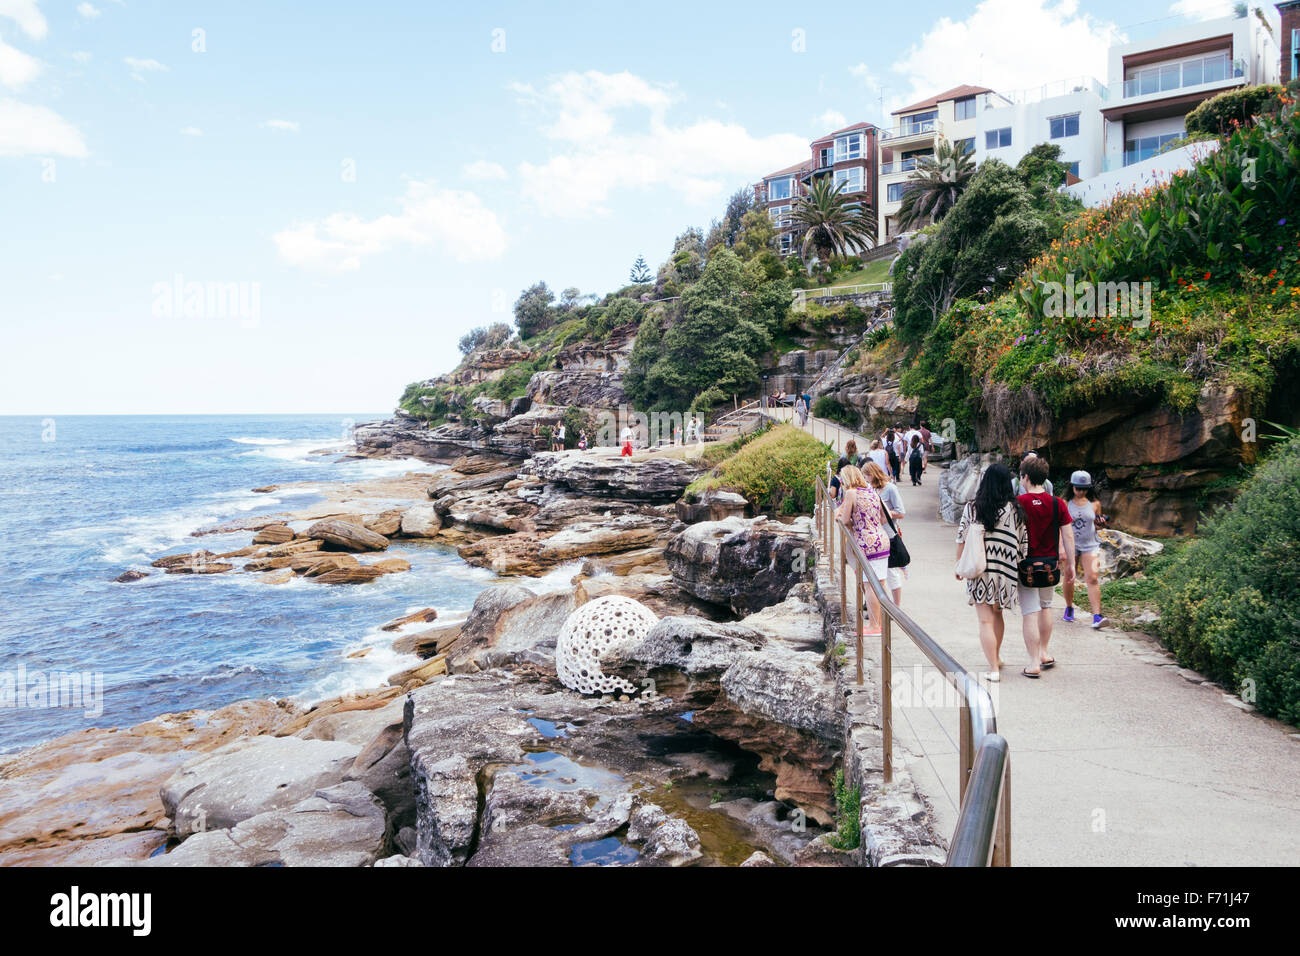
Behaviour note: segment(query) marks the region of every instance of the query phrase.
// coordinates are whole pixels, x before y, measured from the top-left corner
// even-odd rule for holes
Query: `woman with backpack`
[[[844,498],[836,511],[836,519],[850,531],[869,564],[869,569],[883,584],[887,584],[890,549],[889,521],[885,515],[881,498],[856,465],[846,465],[839,473]],[[882,622],[880,606],[873,589],[867,585],[866,590],[871,623],[865,634],[879,637]]]
[[[901,461],[897,446],[897,434],[891,426],[886,432],[883,438],[888,461],[888,472],[896,482],[900,479]]]
[[[1000,650],[1004,634],[1003,612],[1017,601],[1018,565],[1028,549],[1027,529],[1020,506],[1013,495],[1010,471],[1002,463],[994,463],[985,471],[975,497],[963,510],[957,537],[957,580],[965,580],[969,603],[975,607],[979,623],[981,646],[990,667],[984,678],[992,682],[1000,681]],[[1027,668],[1021,671],[1026,676],[1038,677],[1037,659],[1030,656],[1035,665],[1032,674]]]
[[[921,476],[925,462],[925,455],[920,434],[916,433],[911,440],[911,447],[908,454],[909,473],[913,486],[921,486]]]

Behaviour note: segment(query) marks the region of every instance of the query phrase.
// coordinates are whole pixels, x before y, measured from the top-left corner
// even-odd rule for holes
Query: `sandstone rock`
[[[376,862],[383,851],[385,832],[385,813],[375,796],[358,783],[351,781],[319,790],[290,808],[270,810],[242,820],[230,829],[209,830],[192,835],[171,852],[146,861],[149,866],[369,866]]]
[[[401,526],[404,511],[400,509],[393,509],[367,519],[364,523],[365,528],[377,534],[387,537],[392,537],[398,534]]]
[[[437,610],[431,607],[426,607],[384,624],[380,629],[384,631],[391,631],[399,629],[408,624],[434,621],[437,617]]]
[[[135,570],[128,570],[114,579],[114,583],[128,583],[143,579],[149,576],[146,572]]]
[[[374,562],[369,566],[379,570],[384,574],[398,573],[410,570],[411,566],[409,562],[405,559],[393,557]]]
[[[400,524],[400,529],[403,536],[428,538],[436,536],[442,525],[441,519],[433,504],[420,504],[412,507],[403,514]]]
[[[692,675],[722,674],[742,657],[763,649],[767,639],[759,632],[741,625],[710,622],[696,617],[678,616],[661,619],[640,643],[628,651],[626,658],[653,667],[672,667]]]
[[[381,576],[385,573],[382,569],[373,566],[340,567],[321,574],[314,579],[320,583],[329,584],[340,584],[365,583]]]
[[[166,568],[165,573],[170,574],[212,574],[223,573],[234,569],[234,564],[214,561],[207,561],[190,564],[179,564]]]
[[[722,688],[729,701],[747,712],[759,715],[786,726],[809,731],[833,746],[839,746],[843,736],[844,708],[834,689],[834,682],[821,666],[821,653],[794,650],[781,643],[771,642],[759,653],[742,654],[722,675]]]
[[[292,556],[288,559],[290,569],[297,573],[303,574],[307,576],[316,576],[332,570],[349,567],[359,567],[359,562],[353,555],[339,552],[324,552],[318,551]]]
[[[691,526],[673,538],[665,550],[665,559],[678,586],[704,600],[729,606],[736,613],[745,614],[782,601],[792,587],[807,576],[807,557],[812,553],[811,526],[808,519],[798,519],[789,525],[762,519],[746,519],[734,517],[717,522],[706,522]]]
[[[252,539],[254,544],[280,544],[293,540],[295,534],[293,530],[283,523],[278,525],[270,525],[258,531]]]
[[[743,618],[740,624],[759,632],[769,639],[774,639],[798,650],[824,651],[823,618],[815,605],[792,592],[786,600]]]
[[[651,458],[635,461],[625,458],[600,458],[578,454],[545,452],[534,455],[519,470],[520,477],[530,477],[561,486],[582,494],[612,496],[625,499],[656,501],[670,501],[680,497],[689,483],[702,472],[700,466],[682,459],[668,458]]]
[[[335,518],[318,521],[306,530],[310,538],[323,540],[325,547],[348,551],[382,551],[388,547],[388,539],[383,536],[367,530],[363,526]]]
[[[184,566],[199,566],[216,561],[217,555],[209,550],[202,550],[189,553],[166,556],[150,562],[152,567],[168,570]]]
[[[268,558],[289,557],[320,551],[324,541],[309,537],[296,540],[268,548],[266,553]]]
[[[539,596],[523,586],[505,584],[488,588],[479,594],[471,611],[454,639],[438,642],[439,652],[447,651],[452,672],[498,666],[552,650],[565,621],[576,606],[572,593],[560,592]]]
[[[1099,530],[1098,535],[1100,543],[1100,573],[1104,578],[1112,580],[1134,574],[1141,567],[1145,560],[1162,551],[1164,546],[1160,542],[1143,539],[1108,528]]]
[[[160,796],[179,836],[185,837],[197,831],[229,828],[266,811],[291,808],[317,791],[340,782],[357,755],[359,747],[342,742],[307,740],[295,737],[260,737],[235,743],[185,764],[161,787]]]

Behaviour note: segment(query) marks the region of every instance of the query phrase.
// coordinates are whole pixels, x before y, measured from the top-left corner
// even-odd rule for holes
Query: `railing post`
[[[847,616],[847,548],[843,536],[844,532],[841,528],[840,533],[841,540],[839,541],[840,561],[841,618],[842,622]]]
[[[863,575],[860,563],[855,559],[857,600],[856,605],[856,681],[859,686],[864,685],[864,669],[863,665],[864,649],[863,600]]]
[[[970,708],[964,696],[959,708],[959,805],[964,800],[973,766],[974,750]]]
[[[884,783],[891,783],[893,778],[892,751],[892,637],[891,629],[892,618],[887,614],[882,613],[881,632],[881,718]]]
[[[1010,753],[1006,757],[1001,797],[999,804],[999,815],[994,840],[992,865],[996,867],[1011,867],[1011,776]]]

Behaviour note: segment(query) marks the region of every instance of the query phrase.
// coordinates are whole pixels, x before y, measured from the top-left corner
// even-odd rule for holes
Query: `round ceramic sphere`
[[[628,649],[645,637],[659,619],[653,612],[633,599],[617,595],[610,595],[593,600],[579,607],[568,616],[558,639],[555,657],[558,677],[565,686],[585,694],[603,694],[618,691],[633,693],[639,690],[628,681],[601,673],[601,657]]]

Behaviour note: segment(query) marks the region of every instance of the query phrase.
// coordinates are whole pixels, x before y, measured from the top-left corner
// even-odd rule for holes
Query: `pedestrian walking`
[[[901,457],[897,445],[897,434],[891,426],[885,433],[883,437],[884,445],[888,458],[888,471],[895,481],[900,480]]]
[[[1031,668],[1026,671],[1027,676],[1036,676],[1039,670],[1051,668],[1056,663],[1048,648],[1052,636],[1053,618],[1051,608],[1055,586],[1060,578],[1061,554],[1065,554],[1068,564],[1073,562],[1074,541],[1069,513],[1064,502],[1046,489],[1049,462],[1035,455],[1024,460],[1021,467],[1021,483],[1025,490],[1017,499],[1025,516],[1028,532],[1029,548],[1018,570],[1017,585],[1026,648],[1030,655]]]
[[[840,475],[843,469],[851,465],[859,465],[859,460],[857,447],[855,439],[849,439],[845,447],[845,453],[838,459],[834,474],[831,479],[830,489],[833,496],[840,497],[842,483]]]
[[[1024,493],[1026,489],[1023,482],[1024,472],[1024,465],[1031,459],[1038,457],[1035,451],[1030,450],[1024,457],[1021,462],[1019,473],[1015,479],[1014,484],[1014,489],[1017,496]],[[1043,489],[1050,495],[1054,494],[1052,482],[1048,479],[1044,479]]]
[[[1028,547],[1026,525],[1020,508],[1012,493],[1011,475],[1005,465],[994,463],[984,473],[975,497],[963,510],[957,536],[957,580],[965,580],[969,603],[975,607],[979,625],[980,642],[988,664],[985,678],[992,682],[999,681],[1002,662],[1000,652],[1004,634],[1003,610],[1013,607],[1017,599],[1017,568]],[[1038,676],[1037,657],[1030,656],[1035,669],[1021,671],[1028,676]]]
[[[874,439],[871,444],[866,456],[867,461],[874,462],[882,471],[888,472],[889,466],[888,454],[879,439]]]
[[[920,486],[924,463],[924,452],[919,432],[912,436],[910,449],[908,453],[909,475],[914,486]]]
[[[877,492],[892,522],[888,526],[890,540],[901,533],[902,519],[907,515],[898,485],[890,480],[884,469],[875,460],[869,460],[864,464],[863,469],[869,483]],[[895,604],[901,606],[903,584],[908,576],[908,569],[904,567],[889,567],[886,584]]]
[[[888,562],[890,551],[890,536],[881,498],[856,465],[846,465],[840,474],[844,497],[836,512],[836,519],[849,529],[869,566],[869,573],[873,573],[885,585],[888,580]],[[866,587],[871,624],[865,633],[872,636],[880,635],[882,619],[879,602],[872,588]]]
[[[1063,588],[1066,607],[1063,621],[1074,623],[1074,596],[1077,573],[1082,573],[1092,612],[1092,628],[1099,629],[1108,621],[1101,613],[1101,600],[1099,576],[1100,558],[1100,540],[1096,531],[1107,524],[1099,502],[1095,498],[1091,475],[1086,471],[1078,470],[1071,475],[1070,484],[1071,497],[1066,504],[1071,521],[1076,559],[1069,564],[1064,577]]]

